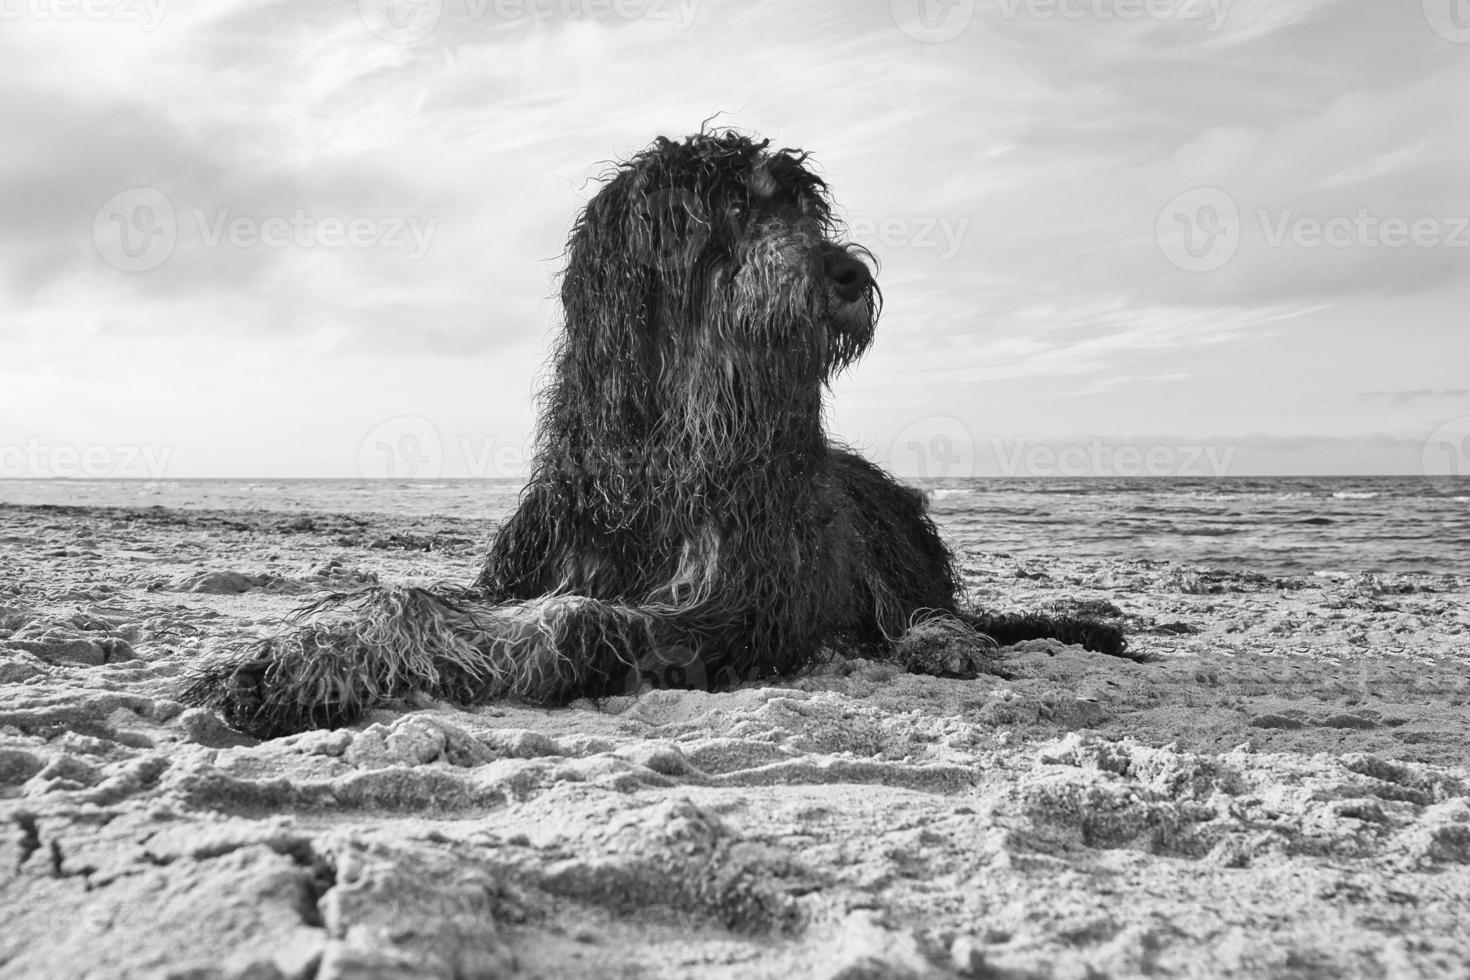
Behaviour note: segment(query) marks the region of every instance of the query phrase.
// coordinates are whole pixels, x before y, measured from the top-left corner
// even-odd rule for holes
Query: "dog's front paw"
[[[345,698],[315,677],[315,684],[292,672],[290,655],[283,656],[279,644],[267,638],[252,643],[196,670],[188,686],[179,694],[182,703],[214,710],[228,727],[263,740],[314,729],[340,727],[356,720],[364,710],[362,698]]]
[[[1121,658],[1138,659],[1138,655],[1130,652],[1127,637],[1119,627],[1106,623],[1094,621],[1086,621],[1079,626],[1080,638],[1081,643],[1087,650]]]
[[[995,674],[999,663],[995,655],[995,643],[957,618],[942,616],[922,621],[910,627],[893,645],[893,657],[909,672],[951,678],[972,679],[981,674]]]

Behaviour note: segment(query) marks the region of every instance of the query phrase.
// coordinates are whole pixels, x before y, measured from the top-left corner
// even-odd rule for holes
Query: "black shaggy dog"
[[[864,353],[873,338],[880,297],[864,251],[839,242],[825,183],[806,166],[807,155],[729,132],[658,141],[613,172],[574,224],[561,291],[565,322],[542,412],[534,466],[517,511],[500,530],[471,588],[382,588],[324,599],[299,614],[292,628],[237,649],[198,673],[185,700],[217,708],[231,725],[262,737],[352,722],[367,706],[416,693],[467,703],[510,696],[550,705],[638,690],[643,682],[720,690],[744,680],[792,673],[810,665],[824,648],[894,652],[916,669],[972,676],[987,642],[1052,636],[1118,655],[1126,644],[1114,626],[1073,618],[991,615],[960,609],[958,575],[920,494],[826,437],[821,421],[825,384]],[[912,627],[948,651],[933,657],[934,643],[902,640]]]

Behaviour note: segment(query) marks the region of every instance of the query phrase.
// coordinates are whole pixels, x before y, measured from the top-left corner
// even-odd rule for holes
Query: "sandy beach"
[[[175,700],[187,669],[224,641],[258,632],[318,589],[471,578],[492,528],[470,520],[193,510],[0,506],[0,976],[17,978],[692,977],[1445,977],[1470,975],[1470,776],[1465,749],[1470,731],[1470,583],[1453,576],[1278,577],[1140,562],[962,554],[971,595],[990,607],[1117,612],[1152,662],[1132,664],[1041,641],[1005,650],[1001,675],[960,682],[905,674],[882,662],[835,660],[803,677],[717,694],[666,690],[552,711],[500,703],[468,710],[428,702],[379,711],[356,727],[256,743]]]

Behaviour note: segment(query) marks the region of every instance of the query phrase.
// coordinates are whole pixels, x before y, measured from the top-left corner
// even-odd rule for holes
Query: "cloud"
[[[1372,400],[1386,400],[1396,405],[1407,404],[1422,401],[1470,398],[1470,388],[1451,389],[1431,390],[1427,389],[1361,392],[1357,397]]]
[[[1240,342],[1279,330],[1280,325],[1312,310],[1282,307],[1198,309],[1183,307],[1148,307],[1120,295],[1096,303],[1065,306],[1042,304],[1019,309],[995,319],[988,336],[955,334],[913,346],[913,370],[922,372],[928,384],[954,380],[982,381],[1017,378],[1093,377],[1108,385],[1120,383],[1156,353],[1183,349],[1204,356],[1204,351],[1216,345]]]
[[[4,407],[85,429],[98,415],[67,400],[67,377],[85,378],[89,398],[162,409],[167,393],[129,394],[129,379],[195,371],[201,391],[230,387],[232,363],[243,361],[294,390],[261,407],[263,427],[335,407],[300,392],[313,377],[378,377],[383,391],[347,392],[364,411],[409,389],[416,400],[437,395],[428,379],[455,377],[463,416],[520,417],[526,385],[476,391],[471,368],[530,378],[557,317],[555,274],[575,209],[597,190],[596,176],[658,134],[684,135],[709,118],[812,150],[853,227],[870,229],[888,305],[877,351],[844,390],[858,412],[937,391],[979,413],[1024,390],[1036,420],[1082,399],[1099,426],[1134,432],[1170,379],[1191,378],[1195,414],[1235,419],[1242,388],[1274,411],[1281,434],[1308,429],[1311,406],[1426,401],[1418,393],[1452,391],[1441,369],[1463,350],[1465,249],[1271,243],[1268,231],[1309,221],[1470,216],[1470,134],[1451,126],[1470,75],[1464,50],[1433,33],[1415,4],[1178,0],[1159,17],[1125,17],[1111,0],[1067,0],[1066,5],[989,0],[951,41],[927,44],[905,33],[886,4],[644,2],[637,17],[585,14],[542,17],[529,8],[448,0],[435,30],[413,45],[384,42],[349,4],[219,0],[210,4],[168,4],[157,25],[30,16],[8,21],[0,40],[0,127],[26,136],[0,148],[0,315],[8,327]],[[1217,270],[1194,274],[1170,264],[1155,236],[1159,213],[1177,193],[1201,186],[1228,192],[1245,221],[1237,254]],[[151,272],[125,272],[106,263],[92,234],[100,206],[135,186],[164,191],[180,221],[173,254]],[[417,220],[434,228],[417,258],[388,245],[210,240],[220,221],[293,222],[300,213],[308,222]],[[1375,381],[1384,337],[1399,331],[1432,352]],[[1204,395],[1197,377],[1225,360],[1245,375]],[[1329,343],[1295,342],[1327,323]],[[1391,393],[1357,400],[1371,386]]]

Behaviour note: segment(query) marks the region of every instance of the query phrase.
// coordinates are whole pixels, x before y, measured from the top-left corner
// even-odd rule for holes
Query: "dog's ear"
[[[642,307],[647,301],[649,270],[627,249],[626,228],[630,196],[627,192],[633,174],[623,174],[602,188],[586,205],[577,219],[567,244],[561,291],[566,331],[580,343],[618,345],[621,332],[644,317]]]
[[[563,430],[580,432],[578,438],[603,439],[630,439],[648,427],[654,403],[649,393],[657,370],[659,334],[657,274],[627,246],[632,207],[625,173],[604,186],[582,210],[569,239],[561,285],[564,332],[557,356],[558,387]]]

